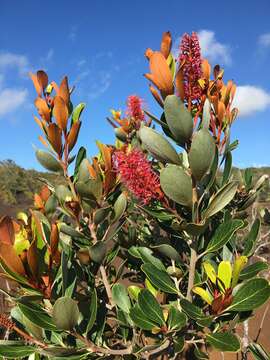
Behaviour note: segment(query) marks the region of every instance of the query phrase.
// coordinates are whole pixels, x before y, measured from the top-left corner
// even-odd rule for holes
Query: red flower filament
[[[145,155],[140,150],[136,149],[132,149],[130,152],[118,151],[115,153],[114,162],[116,170],[119,174],[122,182],[132,194],[144,204],[148,204],[152,200],[158,200],[162,198],[162,193],[160,187],[159,177],[155,173],[152,168]]]

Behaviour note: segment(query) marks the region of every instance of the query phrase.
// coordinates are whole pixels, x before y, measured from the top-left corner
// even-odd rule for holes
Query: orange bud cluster
[[[62,158],[64,153],[66,158],[75,145],[77,140],[81,125],[80,118],[76,119],[71,118],[69,126],[69,118],[71,114],[72,105],[70,99],[70,95],[72,91],[69,87],[68,82],[68,78],[64,77],[59,86],[54,81],[49,83],[47,74],[44,71],[40,70],[35,74],[29,73],[32,80],[38,96],[34,102],[40,117],[41,118],[33,117],[41,129],[46,138],[40,136],[39,139],[47,148],[50,145],[51,150],[56,153],[58,159]],[[55,97],[51,96],[53,91],[55,92]]]

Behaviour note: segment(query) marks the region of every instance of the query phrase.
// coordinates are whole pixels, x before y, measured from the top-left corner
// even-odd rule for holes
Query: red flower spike
[[[114,166],[116,170],[119,174],[123,183],[132,194],[137,198],[144,204],[148,204],[152,200],[160,200],[163,196],[160,186],[159,177],[156,175],[146,157],[139,149],[133,149],[129,152],[121,151],[117,151],[114,156]]]
[[[130,95],[127,100],[128,111],[127,111],[129,116],[133,117],[136,121],[144,121],[145,118],[144,113],[142,109],[142,99],[136,95]]]
[[[180,47],[180,51],[179,62],[182,66],[184,89],[185,100],[189,102],[193,101],[197,101],[200,99],[202,92],[201,88],[199,85],[198,81],[202,76],[202,64],[201,51],[197,34],[193,32],[192,35],[186,34],[183,35]]]

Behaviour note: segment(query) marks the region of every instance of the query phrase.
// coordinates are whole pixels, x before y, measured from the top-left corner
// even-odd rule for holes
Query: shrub
[[[250,263],[261,223],[256,218],[249,231],[243,232],[249,225],[245,211],[256,199],[264,181],[264,176],[254,185],[249,174],[232,173],[232,153],[239,143],[230,141],[231,126],[237,115],[237,111],[232,105],[236,87],[231,80],[224,84],[224,71],[216,64],[211,78],[211,65],[201,57],[197,34],[183,36],[178,59],[171,52],[171,34],[163,33],[160,51],[147,50],[145,55],[149,62],[150,72],[144,76],[151,82],[150,89],[163,114],[158,117],[142,109],[143,102],[137,95],[129,96],[127,113],[114,110],[108,120],[113,127],[117,139],[113,146],[97,142],[98,155],[88,159],[85,148],[81,147],[76,155],[72,155],[81,127],[81,119],[85,103],[73,107],[67,76],[59,86],[54,82],[49,83],[47,74],[43,70],[31,75],[37,94],[35,105],[39,114],[35,119],[42,132],[40,139],[46,150],[36,150],[36,158],[46,170],[63,174],[66,183],[54,186],[48,180],[39,194],[35,195],[34,207],[13,220],[6,216],[0,220],[0,264],[6,277],[16,282],[13,291],[5,292],[13,306],[10,316],[1,314],[0,322],[8,331],[8,338],[0,343],[0,354],[6,358],[52,359],[151,358],[178,358],[191,356],[205,360],[211,347],[223,352],[241,352],[241,340],[235,333],[238,324],[252,316],[254,310],[267,301],[270,295],[270,287],[267,280],[257,275],[268,267],[262,262]],[[257,343],[242,348],[243,358],[248,349],[260,359],[268,355]]]

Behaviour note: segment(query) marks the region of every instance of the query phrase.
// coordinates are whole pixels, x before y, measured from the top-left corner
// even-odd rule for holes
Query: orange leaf
[[[31,273],[36,280],[38,278],[39,268],[39,261],[38,256],[37,245],[36,241],[33,241],[30,246],[27,252],[27,262],[31,271]]]
[[[164,32],[162,36],[161,46],[160,51],[166,59],[167,59],[171,51],[172,43],[171,33],[168,31],[169,32]]]
[[[178,94],[178,95],[182,100],[183,102],[184,98],[184,87],[183,76],[183,72],[181,68],[177,71],[175,78],[175,84]]]
[[[149,48],[148,49],[147,48],[145,52],[145,56],[149,61],[150,59],[153,54],[153,50]]]
[[[88,164],[88,168],[90,176],[92,179],[97,179],[97,175],[96,171],[92,165],[90,164]]]
[[[60,128],[64,131],[66,131],[68,116],[68,109],[62,97],[58,96],[57,95],[54,99],[54,104],[53,113],[57,123]]]
[[[220,123],[221,123],[224,117],[226,110],[224,103],[221,101],[219,101],[218,104],[218,118]]]
[[[40,116],[45,120],[48,122],[50,122],[50,110],[45,100],[40,97],[37,97],[34,103]]]
[[[103,160],[105,164],[105,170],[110,170],[112,166],[111,161],[111,149],[107,146],[106,145],[99,142],[97,142],[97,145],[102,155]]]
[[[47,87],[48,83],[48,75],[43,70],[39,70],[38,72],[37,70],[37,79],[39,83],[43,90]]]
[[[211,67],[208,61],[209,60],[203,59],[202,64],[202,66],[203,78],[209,80],[210,78],[211,71]]]
[[[0,243],[11,244],[11,245],[14,244],[15,236],[14,232],[14,228],[12,220],[9,216],[5,216],[0,219]]]
[[[32,81],[36,91],[39,97],[43,96],[42,95],[42,88],[37,78],[37,75],[30,72],[29,75]]]
[[[0,257],[4,262],[8,268],[9,268],[16,273],[20,275],[25,275],[25,270],[22,262],[18,255],[17,255],[15,250],[11,244],[4,243],[0,243]]]
[[[59,235],[58,228],[56,224],[52,224],[52,226],[50,238],[50,244],[52,260],[57,263],[59,262],[60,258],[60,254],[58,248],[59,239]]]
[[[151,72],[150,76],[150,78],[148,73],[148,77],[159,89],[161,91],[166,95],[173,94],[173,80],[171,72],[168,64],[167,63],[165,58],[162,53],[158,52],[153,52],[152,56],[150,57],[149,64]]]
[[[51,192],[48,187],[47,185],[44,185],[41,190],[40,192],[40,196],[45,203],[49,198],[51,194]]]
[[[54,123],[50,123],[47,130],[47,136],[49,141],[53,148],[57,153],[59,155],[61,154],[62,146],[62,132],[60,128]]]
[[[42,144],[46,147],[48,147],[48,144],[44,138],[40,135],[39,137],[38,137]]]
[[[34,194],[34,206],[39,209],[43,209],[44,208],[44,204],[41,198],[38,194]]]
[[[150,90],[155,99],[162,108],[164,107],[164,105],[163,101],[158,92],[153,86],[149,85]]]
[[[73,124],[68,135],[67,144],[68,142],[68,149],[70,153],[71,151],[75,145],[77,141],[77,140],[81,125],[81,121],[79,119],[77,122],[73,123]]]
[[[34,115],[34,119],[40,128],[44,133],[46,135],[47,135],[47,131],[45,126],[45,122],[43,125],[43,123],[40,119],[35,116]]]
[[[67,76],[65,76],[62,81],[59,87],[57,94],[59,96],[64,100],[66,105],[68,106],[69,105],[70,97],[69,89],[68,84],[68,80]]]

